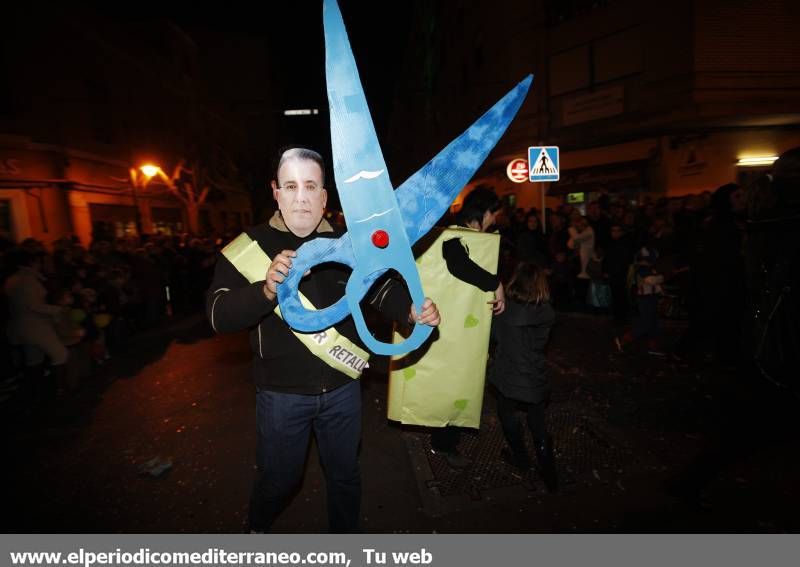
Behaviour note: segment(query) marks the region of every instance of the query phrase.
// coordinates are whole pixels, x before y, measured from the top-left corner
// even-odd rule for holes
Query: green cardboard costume
[[[436,239],[417,260],[418,267],[423,286],[428,296],[435,297],[442,319],[436,340],[427,342],[416,351],[401,357],[393,357],[389,386],[388,418],[406,424],[442,427],[448,425],[479,428],[492,315],[491,306],[487,304],[494,296],[458,279],[449,272],[442,254],[442,242],[457,237],[468,249],[470,259],[488,271],[495,274],[498,263],[500,236],[463,228],[449,228],[431,236]],[[395,334],[395,342],[401,338]]]

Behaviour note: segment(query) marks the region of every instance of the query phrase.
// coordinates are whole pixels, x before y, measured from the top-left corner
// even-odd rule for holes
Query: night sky
[[[201,37],[203,32],[210,31],[235,37],[244,36],[267,40],[268,57],[274,76],[270,77],[270,91],[278,117],[284,108],[319,108],[319,117],[280,118],[280,144],[307,143],[313,146],[329,146],[324,61],[324,36],[322,24],[322,0],[294,0],[289,2],[250,2],[210,3],[171,2],[167,3],[137,2],[134,10],[130,5],[104,2],[85,2],[85,7],[119,22],[140,24],[165,19],[178,25],[193,37]],[[379,136],[383,135],[387,126],[397,74],[407,44],[411,10],[397,5],[387,6],[380,3],[360,0],[340,0],[339,3]],[[251,74],[252,70],[242,68],[242,74]],[[384,17],[388,10],[392,12],[391,17]]]

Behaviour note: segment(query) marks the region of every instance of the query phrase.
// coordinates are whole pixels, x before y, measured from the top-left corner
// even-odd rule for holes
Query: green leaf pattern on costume
[[[468,314],[465,319],[464,324],[464,328],[472,328],[477,326],[480,322],[480,320],[473,315],[472,314]]]

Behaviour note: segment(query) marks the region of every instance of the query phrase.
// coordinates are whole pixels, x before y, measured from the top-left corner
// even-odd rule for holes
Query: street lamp
[[[151,179],[161,171],[161,168],[155,165],[151,164],[144,164],[139,168],[141,172],[145,175],[148,181]]]
[[[141,237],[142,233],[142,229],[141,216],[138,199],[138,190],[141,186],[142,190],[146,187],[153,177],[159,174],[163,174],[160,167],[148,163],[137,168],[130,168],[130,175],[132,186],[132,195],[134,203],[136,223],[137,236]]]

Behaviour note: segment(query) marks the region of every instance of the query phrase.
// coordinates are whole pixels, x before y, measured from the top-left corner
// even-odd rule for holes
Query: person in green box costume
[[[429,243],[417,262],[425,288],[438,289],[442,297],[443,322],[438,338],[412,356],[394,358],[390,380],[388,418],[406,424],[432,427],[431,444],[433,453],[442,456],[451,468],[464,468],[471,462],[457,450],[461,427],[479,427],[491,317],[503,312],[505,305],[504,288],[495,274],[498,260],[499,234],[485,234],[494,223],[501,203],[492,189],[481,185],[467,195],[458,216],[458,226],[443,230]],[[467,355],[453,358],[456,351]],[[445,303],[450,317],[444,315]]]
[[[505,309],[505,297],[503,285],[497,275],[486,270],[469,258],[469,250],[458,237],[443,241],[442,252],[448,270],[454,277],[483,291],[493,291],[496,298],[489,302],[494,315],[500,315]],[[459,225],[485,233],[495,224],[497,214],[501,207],[501,202],[493,190],[485,186],[479,186],[466,196],[458,216]],[[433,429],[431,436],[431,447],[433,452],[442,455],[452,468],[464,468],[469,464],[470,460],[459,452],[457,446],[460,439],[460,429],[452,426]]]

